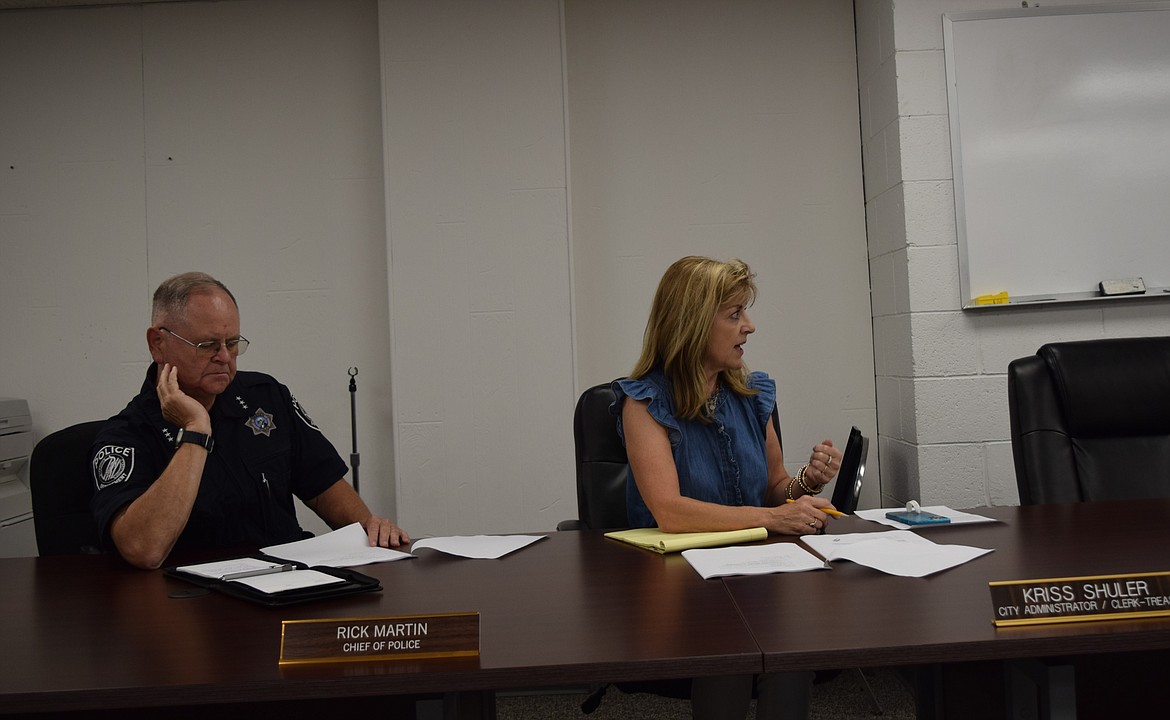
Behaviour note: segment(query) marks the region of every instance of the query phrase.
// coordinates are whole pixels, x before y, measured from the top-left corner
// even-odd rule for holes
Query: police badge
[[[262,434],[269,438],[276,426],[274,422],[273,415],[265,412],[262,408],[258,408],[256,412],[244,423],[251,429],[254,435],[258,435]]]

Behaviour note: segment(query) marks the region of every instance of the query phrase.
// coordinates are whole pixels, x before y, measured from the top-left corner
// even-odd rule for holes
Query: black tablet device
[[[851,430],[843,454],[841,467],[836,479],[836,484],[831,500],[834,507],[843,513],[852,514],[856,509],[864,475],[869,441],[855,425]]]

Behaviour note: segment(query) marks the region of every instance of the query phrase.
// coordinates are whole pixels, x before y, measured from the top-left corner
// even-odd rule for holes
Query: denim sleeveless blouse
[[[683,420],[676,417],[670,382],[661,371],[655,370],[643,378],[615,380],[612,385],[616,398],[609,411],[617,416],[617,431],[625,443],[621,409],[626,397],[641,400],[649,399],[648,412],[659,424],[666,428],[678,475],[681,495],[698,500],[732,506],[763,506],[767,488],[768,472],[765,447],[766,431],[776,399],[775,382],[762,372],[750,372],[747,385],[759,393],[749,397],[741,397],[724,388],[719,393],[714,422],[709,424],[696,420]],[[630,527],[654,527],[657,523],[640,495],[631,468],[627,483],[627,510]]]

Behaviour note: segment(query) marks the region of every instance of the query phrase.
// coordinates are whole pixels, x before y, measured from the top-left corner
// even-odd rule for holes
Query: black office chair
[[[29,475],[35,533],[40,556],[70,554],[96,554],[101,552],[98,531],[90,510],[90,501],[94,492],[90,461],[90,450],[104,421],[90,421],[71,426],[50,434],[37,443],[30,458]]]
[[[616,418],[608,411],[615,398],[609,382],[589,388],[583,392],[575,407],[573,422],[576,468],[578,519],[558,522],[557,530],[604,529],[620,529],[629,527],[626,508],[626,485],[628,474],[628,460],[623,442],[616,429]]]
[[[1021,504],[1061,503],[1113,499],[1139,499],[1170,496],[1170,336],[1047,343],[1035,355],[1013,360],[1008,366],[1008,395],[1013,455]]]

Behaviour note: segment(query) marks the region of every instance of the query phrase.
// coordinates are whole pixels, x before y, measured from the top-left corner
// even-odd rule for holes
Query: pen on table
[[[818,509],[827,514],[833,517],[844,517],[847,515],[839,510],[821,507],[816,509]],[[785,503],[792,503],[796,501],[792,499],[787,499]]]
[[[224,574],[220,579],[225,581],[264,575],[280,573],[297,569],[290,563],[266,568],[228,573]]]

